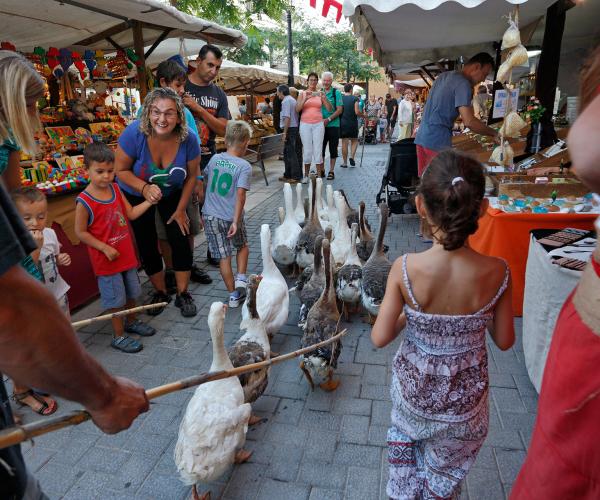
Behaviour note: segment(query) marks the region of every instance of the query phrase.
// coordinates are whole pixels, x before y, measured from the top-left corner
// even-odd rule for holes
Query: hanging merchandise
[[[519,30],[517,26],[518,20],[518,14],[515,14],[515,20],[512,19],[512,15],[509,13],[508,17],[508,21],[509,27],[505,32],[503,36],[501,48],[503,50],[515,47],[521,44],[520,34]]]
[[[93,72],[94,76],[103,78],[107,76],[108,69],[107,68],[107,63],[102,50],[95,50],[95,58],[97,65]]]
[[[508,113],[504,119],[503,124],[501,128],[501,133],[506,137],[516,138],[520,136],[520,132],[527,124],[516,111],[513,110]]]
[[[3,50],[7,50],[11,51],[16,52],[16,47],[11,43],[7,41],[4,41],[0,43],[0,49]]]
[[[130,64],[124,51],[119,50],[114,57],[107,60],[107,65],[110,77],[116,79],[120,79],[125,77],[128,75],[130,67],[134,67]]]
[[[85,68],[86,66],[82,59],[81,55],[77,52],[73,51],[71,55],[73,62],[73,63],[79,72],[82,81],[86,78],[85,72]]]
[[[59,51],[59,61],[62,68],[65,73],[66,73],[73,63],[72,55],[70,50],[66,48],[61,48]]]
[[[34,48],[33,53],[39,58],[39,62],[42,66],[47,64],[46,52],[43,47],[39,47],[39,46]]]
[[[95,52],[92,50],[86,49],[88,50],[85,50],[83,58],[86,65],[88,69],[90,77],[90,79],[92,78],[94,69],[96,68],[97,64],[95,57]]]
[[[508,141],[502,140],[502,145],[497,146],[493,151],[491,157],[490,155],[489,161],[495,163],[499,165],[508,166],[512,166],[514,156],[514,152]]]
[[[142,66],[142,62],[140,58],[136,55],[134,50],[130,48],[129,47],[126,51],[127,56],[131,62],[132,62],[138,67]]]
[[[59,50],[55,47],[49,47],[47,54],[47,63],[54,76],[58,79],[62,77],[64,73],[63,69],[59,64],[59,59],[60,55]]]

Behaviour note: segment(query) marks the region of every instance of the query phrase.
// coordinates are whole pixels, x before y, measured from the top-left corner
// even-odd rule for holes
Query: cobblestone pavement
[[[391,362],[399,342],[383,350],[373,349],[369,337],[369,326],[354,317],[344,344],[337,373],[342,382],[337,392],[310,391],[296,360],[273,366],[267,392],[253,407],[267,421],[248,430],[247,448],[254,452],[248,463],[236,467],[210,487],[214,498],[242,500],[271,499],[299,500],[372,499],[384,498],[387,475],[385,440],[391,405],[388,392]],[[43,436],[23,447],[28,465],[51,498],[82,499],[181,499],[189,497],[190,488],[180,483],[173,462],[173,450],[181,417],[193,388],[161,398],[126,431],[114,436],[104,435],[89,423]],[[144,340],[144,350],[132,356],[110,349],[110,325],[102,324],[81,329],[78,334],[90,353],[115,374],[130,377],[148,388],[207,370],[211,361],[211,346],[206,321],[210,302],[227,299],[217,268],[208,268],[214,280],[212,285],[192,285],[191,290],[200,310],[196,318],[183,318],[172,305],[157,318],[144,317],[158,330],[158,335]],[[519,339],[515,347],[503,353],[488,343],[491,392],[489,436],[466,482],[462,498],[493,500],[506,498],[525,455],[535,417],[537,397],[525,371],[518,319]],[[281,162],[274,162],[267,166],[271,184],[268,188],[256,168],[246,218],[251,248],[249,272],[260,272],[259,230],[262,223],[276,224],[278,206],[283,204],[280,188]],[[378,191],[388,152],[387,145],[367,146],[362,168],[337,169],[334,188],[344,188],[354,208],[362,198],[366,200],[369,220],[376,225],[374,194]],[[390,246],[390,258],[427,248],[416,234],[418,219],[394,215],[384,241]],[[300,343],[296,297],[292,297],[288,323],[274,339],[273,350],[282,353],[297,349]],[[239,334],[240,309],[229,309],[225,330],[227,345]],[[94,316],[101,311],[96,302],[76,314],[76,319]],[[200,262],[207,249],[201,238],[196,253]],[[60,413],[78,407],[73,403],[62,401]],[[32,414],[24,414],[26,421],[35,420]]]

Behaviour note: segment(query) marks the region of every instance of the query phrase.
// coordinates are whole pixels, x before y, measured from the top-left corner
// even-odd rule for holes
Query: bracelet
[[[149,184],[150,186],[150,184],[146,182],[141,191],[141,195],[144,196],[144,190]]]
[[[204,176],[202,175],[197,175],[196,179],[199,180],[204,180]]]

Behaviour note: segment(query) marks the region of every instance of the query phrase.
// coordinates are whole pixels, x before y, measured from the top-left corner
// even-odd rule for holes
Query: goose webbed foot
[[[333,380],[333,371],[334,370],[330,369],[327,381],[320,384],[320,388],[325,391],[330,392],[334,391],[338,388],[340,384],[340,380]]]
[[[241,464],[247,462],[248,460],[251,456],[253,452],[243,449],[237,451],[235,455],[234,462],[236,464]]]
[[[210,500],[211,496],[211,492],[209,491],[205,493],[201,496],[199,495],[195,484],[192,487],[192,499],[195,500]]]
[[[305,367],[304,361],[301,361],[300,366],[300,367],[304,374],[311,387],[311,391],[312,389],[314,392],[314,388],[315,388],[313,380],[310,374],[306,368]]]
[[[253,414],[252,413],[249,419],[248,424],[250,427],[259,423],[265,422],[268,420],[265,418],[263,418]]]

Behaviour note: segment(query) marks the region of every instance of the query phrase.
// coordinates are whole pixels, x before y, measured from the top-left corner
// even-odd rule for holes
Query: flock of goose
[[[260,236],[263,270],[260,276],[249,276],[246,302],[242,308],[241,337],[227,352],[224,342],[224,326],[226,307],[220,302],[212,303],[208,317],[208,323],[212,338],[213,358],[210,371],[230,370],[236,367],[267,360],[271,358],[270,341],[287,321],[289,312],[289,292],[294,290],[300,302],[299,325],[303,331],[301,346],[307,347],[330,338],[337,333],[342,311],[347,316],[363,307],[370,317],[376,316],[384,294],[391,263],[386,257],[383,242],[389,210],[384,202],[380,206],[380,226],[375,239],[365,216],[365,204],[361,200],[358,211],[351,208],[343,191],[334,191],[328,184],[325,201],[322,197],[322,179],[312,176],[307,199],[302,197],[302,184],[297,185],[297,202],[294,208],[292,187],[286,183],[283,190],[285,209],[279,208],[280,223],[274,230],[273,238],[268,224],[262,224]],[[211,382],[198,387],[190,401],[180,426],[174,457],[182,481],[193,486],[193,498],[210,499],[209,491],[199,498],[195,484],[216,480],[234,463],[241,463],[251,456],[243,447],[248,427],[261,420],[252,415],[251,404],[263,394],[268,384],[269,368],[251,373]],[[301,359],[300,367],[311,387],[317,382],[323,390],[334,391],[340,383],[332,378],[342,347],[339,341],[304,355]],[[297,277],[296,286],[290,290],[281,270]]]

